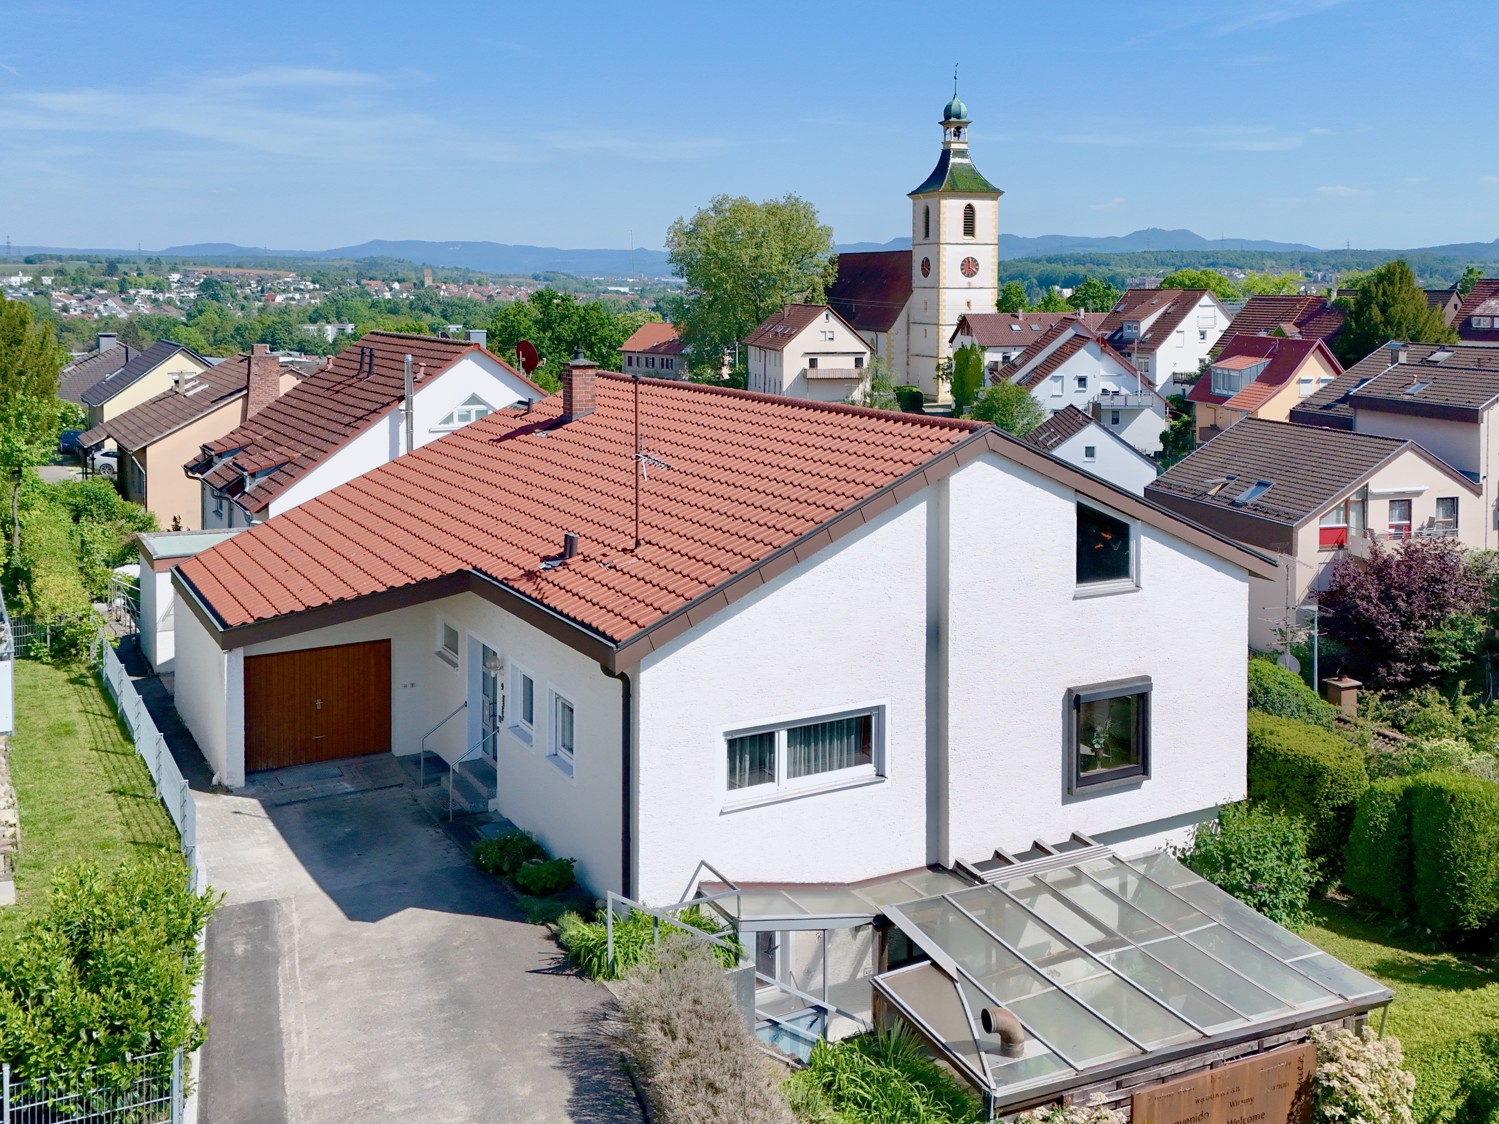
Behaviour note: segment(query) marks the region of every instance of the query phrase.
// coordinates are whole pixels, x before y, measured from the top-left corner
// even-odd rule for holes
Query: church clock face
[[[960,269],[963,275],[967,278],[973,278],[979,270],[979,261],[975,258],[970,256],[964,258],[960,264]]]
[[[930,276],[931,268],[931,263],[929,258],[923,257],[920,263],[920,267],[921,275],[925,278]]]

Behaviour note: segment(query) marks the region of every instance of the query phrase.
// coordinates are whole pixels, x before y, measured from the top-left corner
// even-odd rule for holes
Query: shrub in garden
[[[1065,1106],[1058,1104],[1036,1109],[1020,1114],[1016,1119],[1016,1124],[1127,1124],[1126,1114],[1121,1111],[1111,1110],[1106,1107],[1100,1094],[1096,1094],[1089,1104]]]
[[[894,391],[900,409],[905,412],[919,413],[924,412],[924,396],[919,387],[907,386],[895,386]]]
[[[1307,852],[1307,832],[1300,819],[1242,803],[1224,806],[1216,820],[1196,827],[1191,845],[1177,855],[1192,870],[1281,925],[1296,929],[1308,919],[1307,903],[1318,873]]]
[[[1413,885],[1414,881],[1409,790],[1413,782],[1412,777],[1389,777],[1374,781],[1359,799],[1345,852],[1344,884],[1350,892],[1379,906],[1396,917],[1410,917],[1414,910]]]
[[[1299,722],[1251,712],[1248,723],[1248,792],[1250,799],[1272,810],[1299,817],[1307,825],[1309,854],[1327,877],[1336,877],[1341,871],[1343,849],[1351,826],[1355,803],[1369,783],[1362,753],[1349,742],[1328,731]]]
[[[1476,752],[1493,753],[1499,746],[1499,710],[1492,705],[1480,703],[1461,691],[1450,699],[1433,688],[1425,688],[1393,703],[1391,709],[1400,730],[1408,736],[1419,740],[1443,738],[1462,739]]]
[[[823,1041],[814,1044],[808,1066],[785,1082],[789,1098],[796,1104],[838,1114],[833,1118],[848,1124],[882,1124],[887,1121],[922,1122],[929,1124],[967,1124],[985,1119],[981,1104],[968,1088],[927,1056],[923,1043],[901,1023],[893,1027],[850,1037],[833,1044]]]
[[[1403,1054],[1399,1040],[1391,1036],[1380,1038],[1367,1026],[1359,1035],[1341,1027],[1329,1031],[1314,1026],[1310,1036],[1317,1049],[1317,1065],[1314,1075],[1315,1115],[1320,1121],[1368,1121],[1383,1124],[1413,1124],[1412,1102],[1417,1080],[1403,1067]]]
[[[634,909],[614,920],[614,961],[609,961],[605,906],[600,908],[595,921],[587,921],[573,911],[560,917],[558,939],[568,954],[569,961],[586,975],[595,979],[618,979],[636,965],[653,961],[656,954],[658,922],[651,914]],[[721,916],[699,906],[690,906],[674,914],[680,923],[718,936],[726,925]],[[742,946],[736,933],[719,936],[729,947],[711,946],[714,955],[723,968],[734,967],[742,957]],[[660,923],[661,937],[669,935],[671,925]]]
[[[747,1028],[730,985],[718,964],[699,943],[682,936],[664,939],[657,960],[635,966],[618,985],[617,1031],[620,1047],[640,1070],[656,1119],[664,1124],[698,1124],[703,1121],[734,1121],[749,1124],[795,1124],[795,1118],[774,1084],[772,1066]]]
[[[1426,737],[1369,754],[1367,764],[1371,776],[1391,777],[1416,775],[1421,773],[1439,771],[1463,773],[1492,781],[1499,781],[1499,760],[1494,754],[1475,751],[1468,742],[1456,737]]]
[[[1407,792],[1410,807],[1416,917],[1422,924],[1443,936],[1455,937],[1472,934],[1486,928],[1499,914],[1499,786],[1479,778],[1446,773],[1431,773],[1413,779]]]
[[[528,861],[548,858],[546,851],[528,832],[511,832],[493,839],[486,839],[473,844],[472,855],[478,866],[492,874],[512,876]]]
[[[523,893],[537,897],[547,897],[561,892],[574,884],[574,858],[555,858],[546,860],[534,860],[523,865],[512,875],[513,881]]]
[[[182,862],[165,858],[123,865],[106,873],[86,861],[55,870],[46,907],[28,918],[17,937],[0,949],[0,1053],[19,1077],[76,1074],[86,1068],[122,1062],[129,1056],[197,1047],[204,1031],[192,1013],[192,990],[204,970],[197,940],[218,900],[192,891]]]
[[[1321,698],[1296,674],[1272,661],[1255,658],[1248,662],[1248,705],[1250,709],[1283,718],[1291,719],[1331,729],[1335,721],[1337,709]]]

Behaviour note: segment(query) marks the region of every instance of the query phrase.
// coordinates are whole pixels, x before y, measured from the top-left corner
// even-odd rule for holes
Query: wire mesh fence
[[[0,1124],[181,1124],[185,1100],[184,1056],[180,1050],[146,1055],[61,1076],[17,1078],[8,1063],[0,1067]]]

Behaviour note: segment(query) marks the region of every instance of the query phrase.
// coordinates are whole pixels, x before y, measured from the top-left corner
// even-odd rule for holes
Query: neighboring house
[[[1118,352],[1127,357],[1138,371],[1152,380],[1163,396],[1183,393],[1231,319],[1227,309],[1210,291],[1203,289],[1128,289],[1097,330]]]
[[[992,373],[1024,351],[1038,336],[1066,318],[1078,320],[1091,330],[1097,331],[1107,314],[1098,313],[1059,313],[1025,312],[1021,313],[972,313],[961,316],[950,341],[953,350],[968,346],[978,346],[983,352],[986,370]]]
[[[938,375],[952,355],[951,340],[960,316],[994,311],[998,294],[999,190],[976,169],[969,151],[970,118],[965,104],[955,95],[944,109],[942,150],[930,175],[910,193],[912,220],[910,250],[838,254],[836,279],[827,291],[827,303],[862,333],[876,354],[887,361],[897,382],[920,387],[928,399],[946,398],[947,386]]]
[[[1413,441],[1251,418],[1221,432],[1146,486],[1145,497],[1189,520],[1277,558],[1277,573],[1268,579],[1258,575],[1250,580],[1250,646],[1262,650],[1284,648],[1284,630],[1295,626],[1297,609],[1325,587],[1333,564],[1347,552],[1367,554],[1369,540],[1431,535],[1452,536],[1469,546],[1482,547],[1485,537],[1478,485]]]
[[[649,322],[640,326],[620,347],[622,373],[633,375],[637,374],[663,378],[686,378],[685,346],[673,324],[660,322]]]
[[[1342,372],[1341,366],[1321,339],[1289,339],[1280,337],[1239,335],[1213,360],[1209,371],[1192,386],[1186,397],[1193,404],[1199,441],[1206,439],[1248,417],[1285,421],[1293,407],[1333,382]]]
[[[184,345],[162,340],[143,351],[133,354],[123,366],[97,381],[80,395],[81,404],[86,408],[90,427],[96,427],[170,389],[180,377],[198,375],[208,370],[214,364]]]
[[[1143,452],[1154,453],[1162,449],[1162,434],[1167,425],[1167,403],[1146,378],[1106,342],[1089,330],[1079,316],[1064,317],[1034,340],[1029,347],[990,376],[990,383],[1011,381],[1028,389],[1037,403],[1050,414],[1075,405]]]
[[[868,383],[868,363],[873,351],[856,329],[827,305],[792,304],[771,315],[744,341],[747,347],[747,390],[826,402],[853,400]]]
[[[89,448],[111,440],[119,451],[118,475],[125,497],[149,509],[163,528],[197,530],[202,520],[201,484],[183,473],[183,463],[199,455],[202,447],[236,429],[300,380],[298,372],[280,362],[264,344],[255,344],[250,355],[237,356],[197,374],[178,373],[169,389],[85,432],[79,442]]]
[[[489,805],[569,858],[584,885],[668,904],[690,890],[704,860],[733,880],[845,883],[1088,833],[1134,853],[1178,837],[1245,792],[1245,647],[1249,575],[1273,573],[1269,561],[984,424],[602,374],[575,360],[559,394],[525,409],[504,409],[180,563],[176,571],[176,706],[221,783],[237,788],[253,770],[378,751],[475,759]]]
[[[140,352],[118,342],[116,333],[98,333],[96,350],[80,357],[61,369],[60,376],[59,397],[66,402],[83,405],[83,393],[108,376],[114,374]]]
[[[1499,510],[1499,423],[1499,347],[1464,342],[1456,345],[1407,344],[1396,341],[1376,350],[1291,411],[1290,421],[1415,441],[1481,487],[1484,508],[1472,525],[1482,547],[1499,548],[1496,515]]]
[[[1342,294],[1276,295],[1253,295],[1234,316],[1210,355],[1216,359],[1236,337],[1277,335],[1288,338],[1319,339],[1330,345],[1342,329],[1346,312],[1335,303],[1336,297],[1354,295],[1345,289]]]
[[[1499,278],[1479,279],[1463,301],[1454,319],[1460,340],[1468,342],[1499,343]]]
[[[1025,441],[1062,460],[1137,495],[1143,495],[1145,487],[1159,475],[1156,464],[1121,437],[1075,406],[1068,405],[1023,436]]]
[[[1463,304],[1463,298],[1455,286],[1446,289],[1424,290],[1429,307],[1441,312],[1444,322],[1449,326],[1453,325],[1457,319]]]
[[[197,456],[185,465],[188,475],[201,481],[202,527],[242,527],[278,514],[407,452],[405,356],[412,357],[412,444],[417,448],[499,409],[543,396],[534,383],[474,342],[374,331],[228,434],[202,444]]]
[[[180,562],[214,546],[243,529],[146,532],[136,535],[140,569],[138,613],[139,642],[142,653],[157,673],[170,674],[175,670],[175,622],[176,600],[171,583],[172,572]]]

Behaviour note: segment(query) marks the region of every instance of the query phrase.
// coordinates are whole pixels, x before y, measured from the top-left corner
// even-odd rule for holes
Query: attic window
[[[1264,495],[1272,486],[1273,481],[1259,480],[1254,484],[1250,486],[1230,501],[1233,506],[1243,507],[1248,505]]]
[[[439,430],[450,430],[458,428],[484,417],[493,412],[493,407],[477,395],[471,395],[468,399],[438,422],[433,428]]]
[[[1428,388],[1432,383],[1424,381],[1418,381],[1403,389],[1401,393],[1408,396],[1414,396],[1418,395]]]
[[[1424,362],[1434,364],[1439,364],[1444,362],[1454,354],[1451,350],[1445,349],[1440,349],[1431,353],[1425,357]]]
[[[1023,331],[1023,325],[1019,324],[1013,324],[1013,323],[1009,325],[1011,331],[1018,332]]]
[[[1208,486],[1205,492],[1206,496],[1217,496],[1227,485],[1236,481],[1238,477],[1234,474],[1229,474],[1225,476],[1208,481]]]

